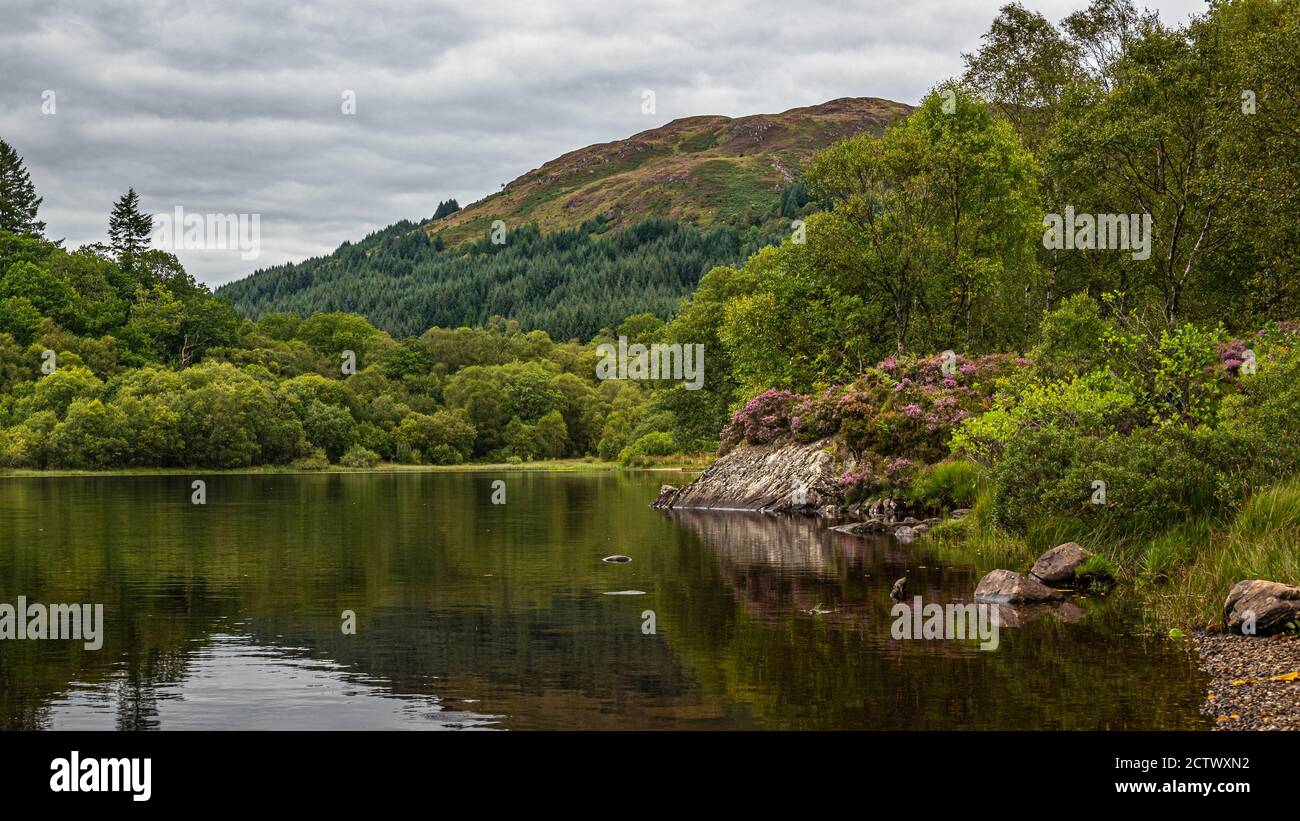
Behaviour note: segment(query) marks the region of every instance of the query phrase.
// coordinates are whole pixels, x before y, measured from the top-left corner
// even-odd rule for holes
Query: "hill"
[[[734,118],[711,116],[684,118],[622,140],[575,150],[524,174],[498,192],[449,215],[417,223],[406,220],[339,248],[331,255],[261,270],[218,290],[240,313],[253,318],[272,312],[352,311],[397,336],[417,334],[431,326],[481,325],[492,315],[518,320],[526,329],[541,328],[559,339],[586,338],[632,314],[647,311],[666,317],[711,266],[739,263],[759,247],[779,241],[806,200],[797,181],[800,169],[818,149],[859,133],[880,133],[890,121],[911,111],[907,105],[872,98],[847,98],[775,114]],[[508,226],[508,242],[494,245],[486,236],[497,218]]]
[[[842,98],[817,105],[746,117],[700,116],[679,119],[622,140],[589,146],[566,154],[520,176],[499,191],[445,218],[426,224],[426,229],[452,246],[484,234],[496,218],[512,226],[534,221],[545,231],[574,226],[601,216],[617,228],[650,217],[666,217],[703,226],[718,222],[736,224],[769,210],[785,185],[794,182],[799,170],[818,149],[863,132],[880,133],[889,122],[912,111],[911,106],[875,98]]]

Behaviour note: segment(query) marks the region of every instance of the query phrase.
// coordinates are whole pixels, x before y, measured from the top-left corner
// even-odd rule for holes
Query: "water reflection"
[[[311,658],[308,648],[259,646],[241,635],[214,635],[188,658],[184,672],[174,677],[160,676],[145,686],[126,675],[97,684],[71,683],[68,692],[52,701],[46,713],[48,729],[145,730],[151,729],[300,730],[327,727],[341,730],[404,729],[459,729],[490,728],[497,719],[457,708],[434,697],[386,692],[386,682],[353,672],[333,661]]]
[[[897,641],[890,638],[890,584],[906,571],[910,594],[938,603],[969,601],[980,569],[891,541],[836,534],[815,520],[739,513],[663,512],[648,509],[661,475],[594,472],[567,474],[430,473],[208,477],[208,505],[189,504],[189,477],[0,479],[0,602],[21,594],[47,601],[103,602],[107,624],[104,649],[90,653],[69,642],[0,641],[0,726],[11,728],[779,728],[1140,728],[1201,726],[1196,665],[1170,643],[1139,635],[1131,601],[1083,602],[1048,613],[1012,613],[996,653],[962,641]],[[491,505],[491,481],[506,478],[509,504]],[[356,612],[356,635],[339,629],[343,610]],[[654,612],[654,633],[644,632],[647,610]]]

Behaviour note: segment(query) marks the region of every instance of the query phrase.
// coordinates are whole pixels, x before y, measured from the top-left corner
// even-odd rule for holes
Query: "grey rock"
[[[1002,603],[1014,604],[1019,603],[1033,603],[1059,600],[1063,594],[1049,587],[1031,575],[999,569],[991,571],[980,580],[975,591],[975,599],[979,602]]]
[[[1265,636],[1285,632],[1287,622],[1300,624],[1300,587],[1294,587],[1271,581],[1255,579],[1238,582],[1231,590],[1224,604],[1224,623],[1228,632],[1249,635],[1253,619],[1253,635]]]
[[[810,444],[742,445],[716,461],[690,484],[680,488],[665,486],[652,506],[659,509],[690,509],[743,510],[781,513],[797,510],[816,510],[829,505],[841,505],[844,501],[838,478],[844,470],[852,468],[853,464],[839,464],[829,451],[831,439],[824,439]],[[796,497],[796,490],[802,490],[802,505]]]
[[[854,522],[829,528],[833,531],[855,535],[876,535],[888,532],[889,526],[882,521],[874,519],[862,522]]]
[[[1050,549],[1040,556],[1030,569],[1030,573],[1041,581],[1050,585],[1063,586],[1073,582],[1078,568],[1091,554],[1076,542],[1066,542]]]

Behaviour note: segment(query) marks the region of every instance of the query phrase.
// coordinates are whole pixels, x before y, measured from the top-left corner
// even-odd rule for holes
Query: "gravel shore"
[[[1191,637],[1199,652],[1201,667],[1211,678],[1202,712],[1213,719],[1215,730],[1300,730],[1300,636],[1247,637],[1228,634],[1197,633]]]

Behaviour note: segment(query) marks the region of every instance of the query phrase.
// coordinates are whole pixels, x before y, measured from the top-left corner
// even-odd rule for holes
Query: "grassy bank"
[[[1217,519],[1206,516],[1189,519],[1158,533],[1121,532],[1088,526],[1081,521],[1058,517],[1033,521],[1024,535],[1011,534],[995,525],[992,514],[992,487],[980,487],[971,514],[961,519],[950,519],[935,528],[928,539],[955,555],[974,556],[981,569],[1006,568],[1023,572],[1045,550],[1064,541],[1075,541],[1099,555],[1121,584],[1130,585],[1140,594],[1152,623],[1162,629],[1221,629],[1223,602],[1232,586],[1243,579],[1259,578],[1300,585],[1300,477],[1269,486],[1251,495],[1239,511]]]

